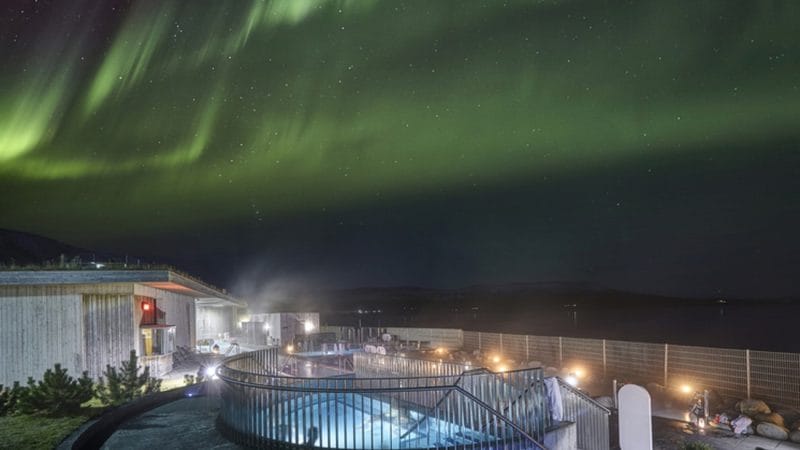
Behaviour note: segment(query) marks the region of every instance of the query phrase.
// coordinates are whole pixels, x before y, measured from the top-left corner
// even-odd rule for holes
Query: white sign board
[[[628,384],[621,388],[618,395],[619,403],[619,426],[620,446],[621,450],[653,450],[651,399],[649,393],[641,386]]]

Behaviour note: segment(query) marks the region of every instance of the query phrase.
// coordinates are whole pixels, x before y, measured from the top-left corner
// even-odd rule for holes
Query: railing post
[[[666,388],[668,384],[668,362],[669,344],[664,343],[664,387]]]
[[[525,335],[525,341],[526,361],[530,360],[529,347],[529,336],[527,335]]]
[[[603,366],[603,370],[604,378],[607,374],[607,364],[606,343],[606,339],[602,339],[602,350]]]
[[[751,373],[750,354],[750,350],[746,349],[745,353],[746,359],[746,387],[747,399],[751,398]]]
[[[563,350],[562,337],[560,336],[558,337],[559,349],[559,363],[560,367],[559,368],[563,367]]]
[[[482,350],[482,345],[481,332],[479,332],[477,333],[478,337],[478,349],[481,350]]]

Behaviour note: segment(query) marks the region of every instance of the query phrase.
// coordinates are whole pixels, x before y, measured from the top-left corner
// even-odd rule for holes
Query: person
[[[692,399],[692,403],[690,407],[690,415],[694,424],[701,428],[705,427],[706,422],[705,411],[705,404],[704,402],[705,398],[702,392],[696,391]]]
[[[306,447],[313,447],[317,440],[319,436],[319,432],[317,427],[313,426],[312,426],[308,429],[307,434],[307,438],[305,444]]]

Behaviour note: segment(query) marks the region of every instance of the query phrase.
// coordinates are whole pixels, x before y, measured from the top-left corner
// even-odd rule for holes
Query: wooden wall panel
[[[21,286],[12,288],[6,287],[0,294],[0,384],[9,385],[15,381],[25,382],[30,375],[39,380],[46,369],[51,368],[54,363],[60,363],[69,370],[70,375],[79,376],[83,369],[82,351],[81,296],[55,287],[42,288]]]
[[[131,350],[135,349],[137,332],[132,319],[133,299],[132,295],[102,294],[85,294],[82,301],[83,321],[85,331],[84,350],[84,357],[86,369],[92,377],[100,377],[108,364],[119,367],[123,361],[127,359]]]
[[[57,361],[70,370],[70,374],[78,375],[85,369],[95,378],[101,375],[107,364],[118,366],[127,358],[132,348],[141,355],[139,332],[141,313],[138,296],[155,298],[159,308],[166,312],[168,323],[176,326],[176,345],[194,349],[197,337],[197,317],[194,297],[139,284],[127,283],[106,283],[102,284],[28,285],[0,285],[0,383],[8,384],[16,380],[23,382],[30,376],[39,377]],[[227,313],[232,308],[221,308],[223,322],[231,321],[234,315]]]

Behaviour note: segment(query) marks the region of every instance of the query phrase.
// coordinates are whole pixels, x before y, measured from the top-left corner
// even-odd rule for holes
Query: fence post
[[[526,359],[526,363],[529,359],[530,361],[529,346],[529,335],[525,335],[525,343]]]
[[[482,332],[479,332],[477,333],[478,337],[478,349],[481,350],[482,350],[481,333]]]
[[[750,350],[746,349],[745,353],[746,359],[746,387],[747,399],[751,398],[751,375],[750,354]]]
[[[603,366],[603,370],[604,378],[607,374],[607,364],[606,343],[606,339],[602,339],[602,350]]]
[[[666,388],[668,384],[668,364],[669,344],[664,343],[664,387]]]
[[[563,354],[562,337],[560,336],[558,337],[559,347],[559,362],[560,368],[563,367]]]

